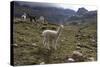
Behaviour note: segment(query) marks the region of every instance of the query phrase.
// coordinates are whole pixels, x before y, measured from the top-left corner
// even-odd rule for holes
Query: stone
[[[41,62],[40,65],[46,64],[45,63],[45,62]]]
[[[68,62],[73,62],[76,61],[72,58],[68,58]]]
[[[14,47],[17,47],[19,45],[17,44],[13,44]]]
[[[73,51],[72,56],[73,59],[77,62],[83,62],[84,61],[84,57],[83,54],[78,51]]]
[[[78,41],[77,45],[81,45],[80,41],[79,43]]]
[[[78,46],[75,48],[78,50],[82,49]]]
[[[63,42],[65,40],[60,40]]]
[[[88,61],[93,61],[96,60],[92,57],[90,57],[89,56]]]
[[[83,54],[78,51],[73,51],[73,55],[83,56]]]
[[[95,39],[90,39],[91,42],[94,43],[96,42]]]
[[[36,43],[32,43],[32,46],[37,46],[37,44]]]

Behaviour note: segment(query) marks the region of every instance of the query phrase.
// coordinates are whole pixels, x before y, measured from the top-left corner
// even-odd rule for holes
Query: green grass
[[[81,30],[81,32],[83,32],[83,34],[85,34],[86,35],[86,37],[82,37],[82,39],[81,40],[77,40],[77,38],[75,37],[76,34],[78,34],[79,27],[83,26],[81,25],[81,26],[75,26],[75,25],[65,25],[61,35],[59,39],[58,42],[59,45],[57,50],[53,50],[53,49],[52,50],[48,50],[47,49],[43,47],[43,43],[42,43],[43,38],[42,38],[41,34],[44,29],[53,29],[56,30],[58,26],[58,25],[55,25],[55,24],[48,24],[48,25],[44,25],[43,24],[39,27],[36,25],[34,24],[29,22],[19,22],[19,23],[15,23],[13,25],[14,26],[14,31],[13,30],[14,38],[13,38],[14,43],[18,44],[18,47],[13,47],[14,50],[14,65],[30,65],[30,64],[33,65],[33,64],[40,64],[41,62],[45,62],[46,64],[52,64],[52,63],[64,63],[65,61],[64,60],[67,60],[65,59],[67,56],[71,56],[73,51],[76,50],[77,45],[76,46],[77,42],[79,42],[85,45],[84,46],[90,47],[89,48],[81,47],[80,51],[87,57],[90,57],[90,56],[94,57],[96,61],[96,58],[97,58],[97,51],[96,51],[96,47],[94,47],[90,45],[92,43],[89,41],[89,37],[88,37],[89,35],[93,35],[93,36],[96,35],[96,32],[97,30],[96,30],[96,24],[90,24],[88,25],[89,26]],[[32,44],[34,43],[36,43],[37,46],[33,46]],[[89,52],[89,50],[92,50],[93,52]],[[45,27],[42,29],[42,27]],[[88,49],[91,48],[91,49]]]

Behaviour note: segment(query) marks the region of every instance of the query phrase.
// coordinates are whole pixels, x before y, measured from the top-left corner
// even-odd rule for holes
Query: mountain
[[[70,9],[66,9],[55,7],[51,7],[47,6],[49,7],[34,6],[30,6],[26,4],[24,4],[22,5],[15,2],[14,3],[14,17],[21,17],[21,16],[24,12],[33,16],[35,15],[36,16],[44,16],[47,21],[51,22],[55,22],[60,23],[61,22],[65,22],[66,20],[69,16],[73,16],[76,12],[75,11]]]
[[[80,20],[86,19],[97,18],[97,10],[92,11],[88,11],[88,10],[82,7],[83,8],[79,8],[77,12],[76,11],[76,15],[75,13],[74,15],[69,17],[67,21]]]
[[[85,18],[92,18],[97,17],[97,11],[96,10],[94,11],[89,11],[83,15]]]
[[[83,7],[81,9],[80,7],[76,13],[78,14],[76,15],[82,15],[88,12],[88,10]]]
[[[20,18],[22,14],[23,16],[24,11],[26,14],[29,14],[33,16],[44,16],[45,18],[48,22],[57,23],[62,23],[60,22],[66,23],[67,21],[80,20],[81,20],[85,18],[90,18],[97,17],[97,11],[89,11],[83,7],[78,9],[78,11],[77,12],[71,9],[64,9],[59,7],[58,9],[58,7],[48,6],[44,5],[46,6],[43,5],[43,6],[36,5],[38,6],[34,5],[34,6],[26,4],[21,4],[18,2],[14,2],[14,17],[19,17]]]

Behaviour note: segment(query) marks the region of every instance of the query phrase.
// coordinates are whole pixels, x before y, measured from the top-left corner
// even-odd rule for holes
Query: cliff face
[[[80,7],[76,13],[79,15],[82,15],[88,12],[88,10],[82,7],[81,9]]]

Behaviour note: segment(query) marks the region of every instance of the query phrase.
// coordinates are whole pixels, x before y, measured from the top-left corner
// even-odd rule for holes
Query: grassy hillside
[[[43,39],[41,35],[42,31],[46,29],[51,29],[56,30],[59,26],[60,25],[50,24],[40,24],[40,26],[38,26],[30,22],[16,22],[18,23],[13,23],[14,28],[13,32],[14,36],[13,40],[15,45],[16,44],[19,46],[15,46],[13,47],[14,51],[14,65],[25,65],[32,64],[30,65],[36,64],[40,64],[41,62],[45,62],[45,64],[60,63],[66,63],[67,57],[72,55],[72,52],[76,50],[80,51],[86,58],[91,57],[93,57],[96,61],[97,55],[97,46],[96,42],[94,43],[92,43],[90,39],[91,39],[91,38],[96,40],[96,35],[97,31],[96,29],[96,25],[95,23],[91,24],[89,24],[85,27],[84,25],[77,26],[79,25],[64,25],[64,28],[58,42],[59,45],[57,50],[52,49],[50,50],[47,49],[43,47],[42,39],[43,41]],[[78,45],[81,48],[77,49]],[[84,27],[83,29],[79,29],[82,27]],[[88,60],[83,60],[86,61]],[[81,44],[78,44],[79,43]]]

